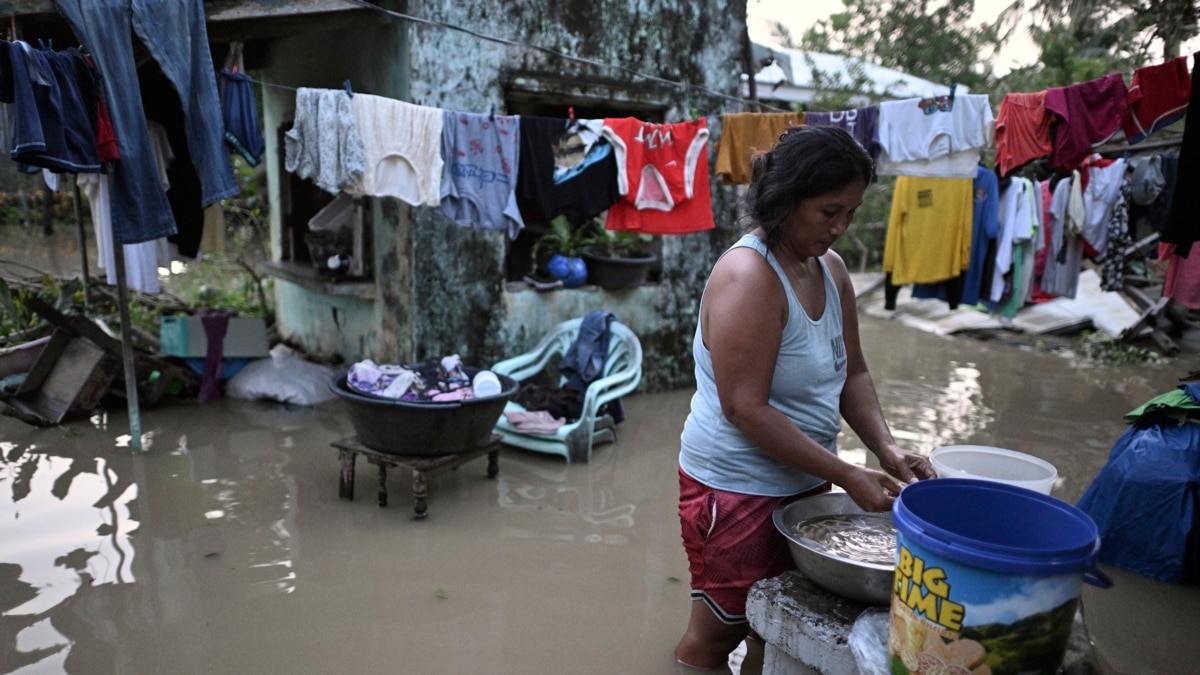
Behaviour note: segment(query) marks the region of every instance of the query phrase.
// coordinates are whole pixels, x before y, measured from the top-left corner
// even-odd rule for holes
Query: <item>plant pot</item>
[[[593,249],[585,249],[583,253],[587,266],[589,282],[606,289],[617,289],[634,288],[645,283],[650,268],[658,258],[653,253],[644,257],[630,258],[608,257]]]
[[[583,259],[579,257],[571,257],[555,254],[548,261],[546,267],[551,276],[562,281],[564,286],[568,288],[573,288],[581,286],[588,280],[588,269]]]

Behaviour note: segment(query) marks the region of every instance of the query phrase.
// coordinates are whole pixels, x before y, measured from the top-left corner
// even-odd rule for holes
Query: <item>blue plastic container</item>
[[[1094,567],[1099,544],[1096,526],[1089,516],[1068,503],[1028,489],[989,481],[947,478],[924,481],[905,487],[892,509],[898,534],[889,637],[889,662],[892,672],[901,675],[920,672],[970,672],[985,665],[994,673],[1055,673],[1061,663],[1073,625],[1083,580],[1105,588],[1112,583]]]

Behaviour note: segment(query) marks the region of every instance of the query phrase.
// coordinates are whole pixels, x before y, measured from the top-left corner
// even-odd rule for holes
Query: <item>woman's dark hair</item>
[[[850,133],[837,126],[798,126],[784,132],[772,150],[758,155],[752,161],[751,184],[746,198],[751,221],[748,228],[762,227],[766,234],[767,247],[774,248],[782,238],[782,230],[801,201],[839,190],[858,180],[869,185],[873,171],[871,157]]]

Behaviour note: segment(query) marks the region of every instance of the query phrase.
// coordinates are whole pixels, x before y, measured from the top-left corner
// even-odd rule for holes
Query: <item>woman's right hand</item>
[[[902,485],[889,475],[881,471],[864,467],[857,467],[851,476],[840,485],[860,508],[869,512],[879,512],[891,510],[893,502],[900,492]]]

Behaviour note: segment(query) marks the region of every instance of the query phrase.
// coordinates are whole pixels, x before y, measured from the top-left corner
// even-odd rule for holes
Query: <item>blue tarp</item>
[[[1100,561],[1161,580],[1176,583],[1200,583],[1200,424],[1193,422],[1181,423],[1166,410],[1150,410],[1129,428],[1113,447],[1109,459],[1078,503],[1079,508],[1090,515],[1098,527],[1101,540]],[[1200,403],[1200,384],[1189,384],[1180,386],[1195,402]]]

